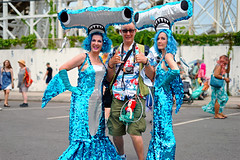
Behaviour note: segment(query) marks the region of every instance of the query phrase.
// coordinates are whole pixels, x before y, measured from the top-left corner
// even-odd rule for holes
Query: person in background
[[[44,77],[43,80],[45,80],[45,78],[46,78],[46,83],[48,85],[48,83],[50,82],[51,79],[52,79],[52,72],[53,71],[51,67],[49,62],[46,65],[47,66],[47,70]],[[47,77],[47,78],[46,77]]]
[[[110,113],[110,108],[109,107],[105,107],[105,122],[107,123]],[[101,57],[104,64],[106,64],[107,58],[109,54],[110,53],[102,53]],[[106,88],[107,87],[103,86],[103,93],[105,93]]]
[[[193,89],[197,89],[199,86],[197,80],[198,71],[200,67],[200,62],[198,59],[194,66],[192,73],[193,77],[192,82]]]
[[[211,96],[211,101],[206,105],[202,107],[203,111],[206,112],[213,114],[215,119],[223,119],[228,117],[222,113],[225,106],[229,98],[225,89],[225,82],[221,88],[218,88],[211,86],[212,91]],[[225,74],[230,72],[230,63],[231,57],[230,59],[225,55],[221,55],[223,56],[220,56],[214,69],[214,77],[219,79],[223,79],[226,83],[229,83],[230,82],[229,78],[225,77]],[[227,66],[227,70],[226,68]]]
[[[181,79],[182,79],[187,76],[185,76],[186,74],[184,70],[183,65],[182,67],[180,60],[179,62],[178,60],[177,65],[180,71],[180,75]]]
[[[1,82],[2,84],[1,79],[1,73],[0,76],[0,91],[1,89]],[[2,108],[0,106],[0,111],[2,111]],[[0,71],[2,67],[0,65]],[[0,100],[1,102],[1,98]]]
[[[4,99],[5,97],[4,103],[4,107],[10,107],[10,105],[8,103],[8,99],[10,91],[10,90],[14,88],[14,84],[13,71],[11,64],[9,60],[5,60],[3,63],[3,67],[1,69],[1,73],[2,79],[1,77],[2,83],[2,90],[4,90]]]
[[[205,63],[201,63],[200,67],[198,71],[197,78],[197,83],[200,85],[198,86],[202,86],[206,81],[207,80],[206,75],[206,64]],[[199,100],[203,100],[205,96],[204,97],[204,92],[202,92],[200,96],[198,98]]]
[[[29,68],[25,66],[27,65],[26,64],[24,60],[19,60],[18,62],[20,69],[19,68],[18,79],[18,85],[17,87],[19,88],[19,92],[22,93],[23,101],[23,103],[18,106],[23,107],[28,107],[27,96],[28,88],[30,84],[31,83],[27,84],[26,83],[25,77],[26,69],[29,75],[29,79],[31,79],[31,73]]]

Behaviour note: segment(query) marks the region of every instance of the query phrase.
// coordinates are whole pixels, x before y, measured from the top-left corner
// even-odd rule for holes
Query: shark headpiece
[[[123,6],[125,7],[112,8],[101,6],[99,7],[88,7],[83,9],[77,10],[67,10],[65,9],[58,13],[58,19],[60,20],[62,27],[64,30],[74,28],[84,28],[87,32],[89,34],[96,32],[105,33],[109,25],[121,25],[125,24],[130,23],[133,14],[133,10],[131,7]]]
[[[176,54],[177,48],[177,43],[172,34],[171,29],[172,25],[177,21],[185,20],[189,19],[192,15],[192,3],[188,0],[183,0],[179,2],[168,3],[164,5],[156,6],[145,11],[143,11],[135,13],[134,17],[134,21],[137,28],[138,29],[142,29],[150,27],[154,27],[156,32],[157,32],[154,39],[154,46],[155,50],[159,56],[159,57],[163,57],[162,56],[161,50],[159,50],[157,45],[158,37],[161,32],[163,32],[167,35],[168,39],[167,45],[165,49],[166,53],[170,53],[174,55]],[[179,75],[171,82],[171,89],[175,96],[176,102],[176,109],[175,113],[177,113],[179,110],[181,106],[183,98],[183,91],[182,82]],[[157,80],[156,78],[155,83],[160,83],[158,78]]]
[[[192,3],[188,0],[183,0],[179,2],[166,3],[168,4],[156,6],[144,11],[136,12],[134,16],[134,21],[136,25],[137,29],[142,29],[150,27],[154,27],[156,31],[156,32],[161,29],[169,29],[171,30],[172,25],[177,21],[185,20],[189,19],[192,15]]]
[[[88,7],[83,9],[77,10],[67,10],[65,9],[58,13],[58,18],[61,23],[61,25],[64,30],[68,29],[77,28],[81,29],[82,28],[86,30],[88,35],[84,41],[83,42],[82,46],[85,50],[90,51],[91,49],[91,39],[93,34],[101,34],[103,38],[103,45],[101,51],[101,52],[106,53],[108,53],[111,49],[112,41],[107,37],[106,32],[107,28],[111,25],[122,25],[130,23],[132,20],[133,10],[131,7],[123,6],[125,7],[111,8],[102,6],[100,7]],[[61,51],[59,52],[61,52],[64,46],[63,44]],[[63,43],[66,44],[66,41]]]

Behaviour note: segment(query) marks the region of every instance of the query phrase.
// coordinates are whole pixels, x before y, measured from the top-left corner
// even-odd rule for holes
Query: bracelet
[[[226,78],[222,76],[222,80],[224,80]]]
[[[149,60],[147,59],[146,63],[144,63],[145,66],[149,66]]]
[[[108,64],[108,68],[113,69],[115,67],[110,67],[109,62]]]

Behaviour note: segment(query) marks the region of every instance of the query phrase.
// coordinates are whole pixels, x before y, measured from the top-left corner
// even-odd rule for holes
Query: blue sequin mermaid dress
[[[163,81],[167,76],[169,71],[165,71],[161,66],[162,66],[162,62],[166,60],[162,59],[164,60],[160,62],[157,67],[154,88],[155,86],[154,95],[154,101],[153,120],[152,137],[149,145],[147,157],[146,159],[149,160],[170,160],[175,159],[175,153],[176,143],[173,131],[172,124],[172,116],[173,98],[173,94],[175,95],[176,103],[176,113],[177,113],[181,106],[183,97],[183,85],[179,74],[173,81],[169,82],[169,87],[164,89],[164,88],[160,86],[162,80]],[[171,70],[167,65],[167,63],[165,63],[169,70]]]
[[[105,126],[104,109],[101,104],[102,87],[98,88],[98,83],[101,84],[101,80],[105,72],[105,67],[104,71],[96,72],[94,68],[89,59],[88,54],[87,55],[83,65],[87,63],[87,68],[82,72],[82,66],[79,70],[78,77],[78,83],[77,87],[81,90],[81,95],[77,95],[74,93],[72,93],[71,100],[69,122],[69,140],[70,142],[69,146],[59,158],[59,159],[64,160],[111,160],[120,159],[112,143],[106,135],[105,137]],[[44,94],[42,101],[42,107],[45,107],[48,102],[54,97],[59,94],[65,91],[65,88],[59,75],[57,74],[50,82]],[[100,97],[96,96],[100,93]],[[90,116],[95,115],[97,116]]]

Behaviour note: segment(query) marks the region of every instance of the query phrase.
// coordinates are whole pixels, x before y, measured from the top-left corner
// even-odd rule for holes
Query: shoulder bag
[[[215,77],[214,77],[213,73],[211,76],[210,83],[211,86],[217,88],[221,88],[223,86],[224,80],[223,79],[219,79]]]
[[[123,67],[130,55],[132,51],[132,50],[133,49],[129,50],[126,56],[123,61],[125,62],[123,63],[121,63],[121,64],[115,75],[114,79],[111,82],[109,86],[109,87],[106,88],[102,98],[102,102],[104,107],[109,108],[111,107],[112,99],[113,97],[112,92],[111,90],[114,82],[115,82],[118,75],[120,71]]]
[[[25,85],[27,88],[30,87],[33,82],[32,78],[31,80],[28,73],[27,68],[25,68],[25,75],[23,79],[23,82],[25,78]]]

